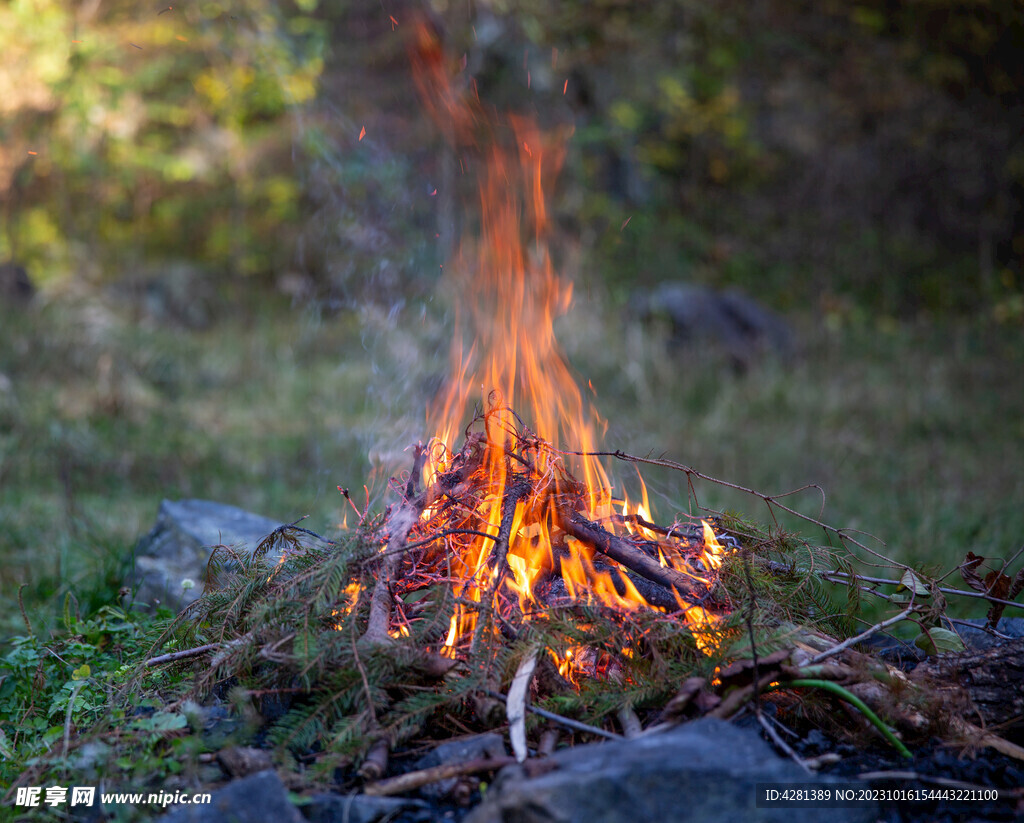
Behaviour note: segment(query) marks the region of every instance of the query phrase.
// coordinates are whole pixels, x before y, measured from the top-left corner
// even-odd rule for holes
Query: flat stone
[[[161,603],[176,611],[197,599],[202,592],[204,575],[213,547],[221,544],[250,551],[282,524],[234,506],[199,499],[187,499],[179,501],[162,500],[154,528],[139,541],[134,550],[135,566],[133,582],[138,585],[136,601],[151,603]],[[186,580],[192,581],[193,587],[188,589],[181,584]]]
[[[177,805],[169,812],[158,819],[160,823],[269,823],[303,823],[303,817],[289,799],[284,785],[274,770],[265,770],[241,779],[236,780],[212,794],[211,802],[207,804]]]
[[[835,779],[807,775],[795,764],[776,755],[757,733],[713,718],[705,718],[661,734],[627,740],[581,746],[557,752],[553,757],[558,769],[530,780],[520,765],[504,768],[486,793],[485,800],[466,819],[466,823],[615,823],[623,821],[730,823],[737,821],[851,823],[875,821],[877,809],[869,804],[848,808],[758,808],[755,803],[757,783],[836,785]]]

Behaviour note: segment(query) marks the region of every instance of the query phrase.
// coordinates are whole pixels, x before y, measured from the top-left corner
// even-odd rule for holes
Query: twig
[[[796,572],[812,574],[835,583],[834,577],[844,581],[854,579],[858,581],[883,585],[899,586],[904,585],[898,580],[866,576],[827,569],[795,569],[787,565],[772,560],[765,563],[769,570],[788,574]],[[996,598],[982,592],[977,592],[946,587],[937,587],[940,593],[982,599],[1007,606],[1024,609],[1024,603]]]
[[[26,611],[23,600],[23,589],[27,587],[28,583],[22,583],[18,589],[18,602],[22,618],[25,625],[30,636],[34,636],[34,631]]]
[[[363,790],[364,794],[371,796],[389,796],[413,791],[429,784],[455,777],[498,770],[506,766],[513,765],[518,761],[513,757],[504,756],[493,758],[479,758],[459,763],[447,763],[407,773],[366,785]]]
[[[809,660],[808,665],[814,665],[870,637],[876,633],[908,618],[917,607],[912,603],[905,610],[894,616],[872,626],[863,632],[840,643],[820,653]]]
[[[756,710],[755,714],[759,722],[776,746],[788,756],[809,775],[814,773],[805,761],[799,757],[795,751],[784,741],[762,712]]]
[[[530,491],[529,484],[522,482],[516,482],[506,491],[502,506],[499,530],[491,555],[494,571],[490,586],[480,602],[484,610],[490,611],[496,594],[507,570],[507,553],[517,505]],[[470,647],[470,655],[476,652],[486,622],[485,614],[478,615]]]
[[[532,705],[527,705],[527,710],[570,729],[607,738],[613,740],[625,739],[618,734],[565,717]],[[492,690],[485,690],[490,696],[503,702],[507,700],[507,696]]]
[[[379,737],[371,746],[364,761],[358,771],[359,776],[368,781],[379,780],[387,770],[390,744],[386,737]]]
[[[169,653],[148,659],[144,664],[145,667],[150,667],[164,663],[171,662],[201,655],[219,649],[222,644],[207,644],[201,646]]]

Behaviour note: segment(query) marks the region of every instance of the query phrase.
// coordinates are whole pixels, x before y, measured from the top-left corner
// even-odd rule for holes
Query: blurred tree
[[[315,98],[326,43],[323,24],[312,16],[319,1],[215,0],[156,8],[122,0],[90,0],[75,8],[62,0],[14,0],[0,9],[0,138],[7,149],[0,162],[0,195],[3,205],[0,257],[17,258],[41,280],[94,271],[115,258],[122,267],[146,256],[183,257],[242,273],[264,272],[282,260],[281,229],[298,219],[300,194],[293,175],[285,172],[295,138],[287,118],[288,109]]]

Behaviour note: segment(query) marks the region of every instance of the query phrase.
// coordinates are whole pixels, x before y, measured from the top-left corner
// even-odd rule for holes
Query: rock
[[[378,797],[356,794],[344,796],[327,794],[312,795],[309,803],[302,807],[302,812],[308,823],[374,823],[393,820],[401,813],[401,820],[405,823],[430,823],[435,820],[434,810],[423,800],[404,798]]]
[[[785,358],[794,354],[795,342],[792,331],[781,317],[737,290],[719,291],[704,286],[682,283],[664,283],[648,293],[635,297],[632,302],[633,309],[644,319],[664,318],[670,325],[673,345],[710,345],[722,348],[738,370],[744,370],[766,352]]]
[[[158,602],[178,611],[199,597],[208,561],[213,547],[220,544],[252,550],[267,536],[282,524],[233,506],[204,500],[188,499],[180,501],[163,500],[153,529],[139,541],[134,550],[135,566],[133,582],[138,585],[136,600],[143,602]],[[192,587],[183,586],[183,581],[192,581]]]
[[[216,756],[218,762],[227,774],[235,778],[243,777],[272,768],[271,754],[267,750],[238,746],[229,746],[219,751]]]
[[[486,793],[485,800],[466,819],[466,823],[591,823],[698,821],[705,823],[754,821],[851,823],[876,820],[876,808],[867,804],[846,808],[757,808],[756,783],[803,783],[825,787],[836,782],[826,778],[809,776],[793,763],[777,756],[755,731],[741,729],[721,720],[705,718],[662,734],[567,749],[553,755],[558,769],[530,780],[520,765],[504,768]]]
[[[225,787],[213,793],[209,804],[179,805],[158,819],[162,823],[268,823],[303,823],[303,818],[296,807],[289,801],[285,787],[275,771],[266,770],[232,782]],[[192,793],[185,795],[191,800]]]
[[[485,758],[494,758],[508,756],[502,735],[494,733],[486,733],[443,743],[417,761],[415,765],[415,769],[425,769],[448,763],[463,763],[473,760]],[[458,782],[458,778],[450,778],[422,787],[420,791],[425,796],[436,799],[446,796]]]

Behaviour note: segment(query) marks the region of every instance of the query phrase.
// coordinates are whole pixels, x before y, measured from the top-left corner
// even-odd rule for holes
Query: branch
[[[506,766],[513,765],[517,762],[514,757],[504,756],[495,758],[479,758],[459,763],[447,763],[424,769],[407,773],[366,785],[363,789],[363,793],[370,796],[389,796],[413,791],[429,784],[455,777],[498,770]]]
[[[560,527],[570,535],[593,546],[598,551],[640,575],[669,589],[674,589],[689,603],[696,604],[705,600],[710,592],[706,590],[701,591],[695,580],[672,568],[665,567],[627,541],[610,533],[574,512],[568,514],[558,507],[557,512]]]
[[[414,450],[414,462],[403,501],[388,519],[389,536],[386,555],[379,571],[372,595],[367,628],[360,642],[372,644],[385,644],[391,641],[388,631],[390,623],[392,595],[390,589],[390,584],[398,568],[401,550],[405,545],[410,531],[419,519],[425,505],[425,499],[415,496],[426,454],[423,444],[417,444]]]
[[[570,729],[607,738],[613,740],[625,739],[618,734],[565,717],[532,705],[527,705],[526,709],[544,718]],[[503,702],[507,701],[508,697],[496,691],[486,690],[488,695]]]
[[[144,666],[150,667],[165,663],[197,656],[219,649],[222,644],[208,644],[201,646],[170,653],[151,658],[145,661]]]

